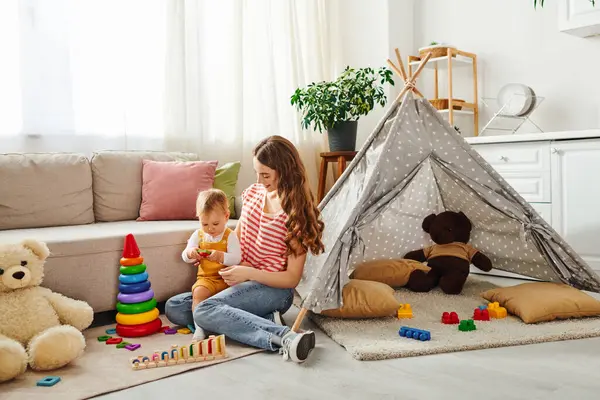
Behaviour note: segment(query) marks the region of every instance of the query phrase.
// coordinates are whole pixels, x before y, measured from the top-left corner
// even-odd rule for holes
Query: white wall
[[[544,8],[533,9],[533,0],[418,0],[415,5],[415,50],[433,40],[452,43],[460,49],[478,54],[479,97],[495,97],[499,89],[506,83],[517,82],[531,86],[539,96],[545,97],[544,101],[530,117],[545,131],[580,130],[600,127],[600,38],[583,39],[558,31],[558,0],[547,1]],[[469,75],[462,71],[455,82],[462,82],[462,88],[470,93]],[[486,109],[481,109],[480,128],[487,122]],[[522,132],[532,131],[533,126],[523,126]],[[432,74],[426,82],[422,79],[420,85],[432,83]],[[455,83],[454,88],[460,93],[461,87]],[[468,125],[462,118],[458,123]]]
[[[336,18],[341,39],[340,50],[336,56],[338,74],[347,66],[358,68],[370,67],[377,68],[384,66],[388,51],[388,26],[387,22],[388,8],[388,0],[369,0],[368,7],[364,0],[343,0],[337,2],[337,13]],[[384,108],[377,106],[374,110],[366,116],[361,117],[358,124],[357,149],[360,147],[384,113]]]

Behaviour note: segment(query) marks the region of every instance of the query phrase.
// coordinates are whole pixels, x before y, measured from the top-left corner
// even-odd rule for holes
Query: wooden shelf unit
[[[439,69],[446,69],[448,85],[448,109],[439,111],[443,113],[448,113],[449,124],[454,125],[454,114],[462,114],[473,115],[474,135],[477,136],[479,131],[479,109],[477,79],[477,57],[475,54],[449,47],[446,56],[430,58],[425,68],[434,69],[434,99],[439,99]],[[473,102],[464,102],[456,103],[454,102],[452,78],[453,78],[453,68],[458,67],[470,67],[472,68],[473,96]],[[409,55],[408,60],[409,75],[412,75],[412,68],[420,63],[421,57]],[[462,105],[462,110],[455,110],[453,105]]]

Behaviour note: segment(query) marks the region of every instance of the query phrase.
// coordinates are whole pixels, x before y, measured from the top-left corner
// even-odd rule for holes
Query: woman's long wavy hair
[[[254,149],[253,154],[259,162],[277,172],[277,189],[282,208],[288,217],[286,224],[288,232],[285,239],[287,249],[286,256],[292,254],[296,256],[305,253],[309,250],[316,255],[324,251],[322,240],[324,225],[320,218],[320,212],[308,184],[305,167],[295,146],[288,140],[280,136],[275,135],[267,138],[258,143]]]

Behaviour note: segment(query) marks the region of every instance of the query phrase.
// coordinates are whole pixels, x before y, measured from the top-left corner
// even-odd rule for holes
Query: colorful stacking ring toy
[[[150,289],[151,285],[150,281],[146,281],[144,282],[129,284],[120,284],[119,287],[119,292],[123,293],[124,294],[128,294],[144,292]]]
[[[121,266],[131,266],[138,265],[143,263],[143,257],[136,257],[132,258],[121,258],[120,263]]]
[[[158,332],[162,325],[162,321],[159,319],[155,319],[155,320],[145,324],[131,326],[125,325],[117,324],[116,329],[117,335],[124,337],[138,337],[147,336]]]
[[[119,281],[126,284],[143,282],[147,280],[149,276],[147,272],[143,272],[143,273],[132,275],[127,275],[121,274],[119,277]]]
[[[146,265],[144,264],[138,264],[140,265],[130,266],[124,266],[120,267],[120,270],[121,274],[130,275],[140,274],[146,271]]]
[[[117,300],[122,303],[132,304],[135,303],[139,303],[147,301],[154,297],[154,293],[152,289],[146,290],[148,291],[138,293],[128,294],[118,293]]]
[[[123,325],[139,325],[151,322],[159,317],[159,311],[156,307],[150,311],[138,314],[125,314],[117,313],[116,318],[116,323]]]
[[[117,311],[123,314],[138,314],[150,311],[156,307],[157,303],[156,299],[153,298],[145,302],[130,304],[117,302]]]

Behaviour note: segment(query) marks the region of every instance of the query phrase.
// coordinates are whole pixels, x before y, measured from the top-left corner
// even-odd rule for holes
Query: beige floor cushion
[[[401,303],[394,297],[395,290],[388,285],[378,282],[352,279],[344,286],[342,294],[343,298],[343,306],[338,309],[323,310],[320,314],[328,317],[347,318],[373,318],[395,316]]]
[[[411,273],[417,269],[428,271],[431,269],[423,263],[418,261],[407,259],[380,259],[365,262],[358,265],[352,273],[351,278],[363,280],[375,281],[383,283],[393,287],[402,287],[406,285]]]
[[[492,289],[481,294],[482,297],[491,302],[498,302],[500,306],[506,308],[508,313],[519,316],[526,323],[535,323],[560,319],[594,316],[600,315],[600,302],[584,292],[565,284],[546,282],[532,282],[514,286]]]

